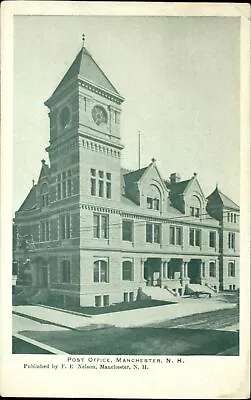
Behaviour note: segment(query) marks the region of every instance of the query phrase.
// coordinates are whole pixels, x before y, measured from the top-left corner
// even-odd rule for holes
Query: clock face
[[[60,121],[62,128],[66,128],[67,125],[69,125],[70,119],[70,113],[69,106],[68,108],[67,106],[63,108],[60,113]]]
[[[97,105],[93,107],[92,114],[92,115],[94,122],[98,125],[102,124],[103,123],[107,124],[107,120],[108,120],[107,116],[107,112],[106,111],[102,106]]]

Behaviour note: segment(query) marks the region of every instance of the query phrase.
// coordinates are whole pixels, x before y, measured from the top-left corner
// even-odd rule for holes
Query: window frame
[[[146,243],[162,244],[161,243],[161,223],[152,223],[146,222],[145,235]],[[158,232],[157,233],[156,228],[158,228]]]
[[[109,265],[108,260],[100,259],[93,261],[93,283],[109,283]],[[102,270],[105,266],[105,271],[103,270],[102,272]]]
[[[202,230],[197,228],[189,228],[189,246],[196,247],[201,247],[201,236]]]
[[[127,219],[123,219],[122,222],[122,241],[131,242],[133,242],[133,220]],[[125,230],[124,228],[124,224],[129,224],[130,226],[130,232],[129,230]],[[127,233],[130,233],[129,237],[131,238],[125,238],[125,237]]]
[[[71,283],[72,276],[71,265],[70,260],[66,259],[62,260],[61,261],[61,266],[60,270],[61,276],[61,283]],[[66,276],[66,279],[63,278]]]
[[[106,214],[93,213],[93,238],[96,239],[101,239],[108,240],[109,238],[109,216],[110,215]],[[97,224],[95,224],[95,219],[97,219]]]
[[[122,260],[122,281],[133,281],[134,279],[134,267],[133,262],[132,260],[124,259],[126,260]],[[125,270],[125,266],[129,264],[131,269]],[[127,263],[126,265],[124,264]]]

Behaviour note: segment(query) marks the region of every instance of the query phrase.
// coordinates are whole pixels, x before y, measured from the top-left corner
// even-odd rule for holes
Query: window
[[[50,240],[50,226],[49,221],[43,221],[42,223],[41,221],[40,228],[40,240],[41,242],[45,242]]]
[[[71,237],[70,222],[70,215],[68,214],[60,217],[61,238],[64,239],[69,239]]]
[[[212,277],[216,277],[216,266],[215,262],[210,262],[209,265],[209,276]]]
[[[189,242],[190,246],[200,246],[201,244],[201,230],[199,229],[190,228],[189,235]]]
[[[130,241],[131,243],[133,236],[132,232],[133,228],[133,222],[129,220],[123,220],[122,223],[122,240],[126,241]]]
[[[147,208],[150,209],[159,210],[159,206],[160,204],[159,199],[155,198],[147,197]]]
[[[47,207],[49,204],[49,191],[47,183],[44,183],[41,188],[41,206],[43,207]]]
[[[71,279],[70,263],[69,260],[63,260],[61,266],[61,279],[62,283],[70,283]]]
[[[109,199],[111,199],[111,173],[106,173],[106,197]]]
[[[104,171],[100,170],[98,172],[98,189],[97,186],[97,174],[96,176],[97,171],[95,169],[91,168],[90,173],[91,171],[91,195],[96,196],[97,194],[97,188],[98,190],[98,196],[101,197],[105,197],[109,199],[111,199],[112,193],[111,194],[112,189],[111,180],[111,173],[108,172],[104,173]]]
[[[132,281],[133,279],[133,268],[132,261],[128,260],[122,262],[122,280],[127,280]]]
[[[228,248],[235,249],[235,233],[231,232],[229,232],[228,235]]]
[[[94,214],[93,217],[93,230],[94,238],[101,238],[108,239],[108,216],[106,215],[98,214]]]
[[[235,263],[233,262],[229,262],[228,265],[228,276],[231,277],[235,277]]]
[[[91,195],[96,196],[96,171],[95,169],[91,169]]]
[[[181,245],[182,243],[182,227],[170,226],[169,231],[169,243],[175,245]]]
[[[237,216],[238,215],[234,214],[234,223],[238,222],[237,221]]]
[[[146,242],[151,243],[160,243],[160,224],[151,223],[147,223],[146,226]]]
[[[67,175],[67,196],[70,197],[72,193],[72,189],[71,184],[72,186],[71,174],[71,170],[68,170]]]
[[[57,175],[57,200],[60,200],[64,198],[69,197],[72,195],[72,177],[71,170],[67,170],[69,171],[64,171],[61,173]]]
[[[94,282],[103,282],[107,283],[108,281],[108,265],[107,261],[101,260],[97,260],[99,261],[94,262],[94,273],[93,278]]]
[[[95,296],[95,307],[101,307],[101,296]]]
[[[200,209],[197,207],[190,207],[190,215],[198,218],[200,215]]]
[[[109,295],[104,295],[103,298],[103,306],[109,306]]]
[[[190,215],[194,217],[199,218],[201,213],[200,211],[201,209],[201,201],[199,197],[195,195],[193,195],[191,200],[190,207]]]
[[[213,248],[217,247],[216,246],[216,232],[214,231],[210,231],[209,234],[209,246]]]
[[[129,292],[129,300],[130,302],[134,301],[134,292]]]
[[[124,292],[124,302],[128,302],[129,300],[129,293],[128,292]]]

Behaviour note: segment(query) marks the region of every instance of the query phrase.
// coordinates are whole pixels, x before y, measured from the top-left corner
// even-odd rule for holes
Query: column
[[[180,277],[182,283],[184,276],[184,261],[182,260],[180,268]]]
[[[159,286],[162,287],[162,283],[164,271],[164,267],[165,261],[161,260],[160,271]]]
[[[147,259],[146,258],[142,258],[140,259],[141,273],[141,278],[142,282],[145,282],[144,273],[144,264]]]

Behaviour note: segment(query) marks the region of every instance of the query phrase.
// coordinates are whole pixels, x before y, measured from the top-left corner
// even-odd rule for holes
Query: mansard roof
[[[221,205],[225,208],[233,209],[236,210],[240,210],[240,207],[235,203],[228,197],[217,188],[219,187],[216,187],[214,191],[207,197],[208,201],[213,201]]]
[[[71,65],[66,73],[53,93],[51,97],[62,88],[69,82],[75,79],[82,79],[99,87],[109,92],[121,97],[119,93],[102,70],[98,65],[90,54],[85,47],[82,47]]]

